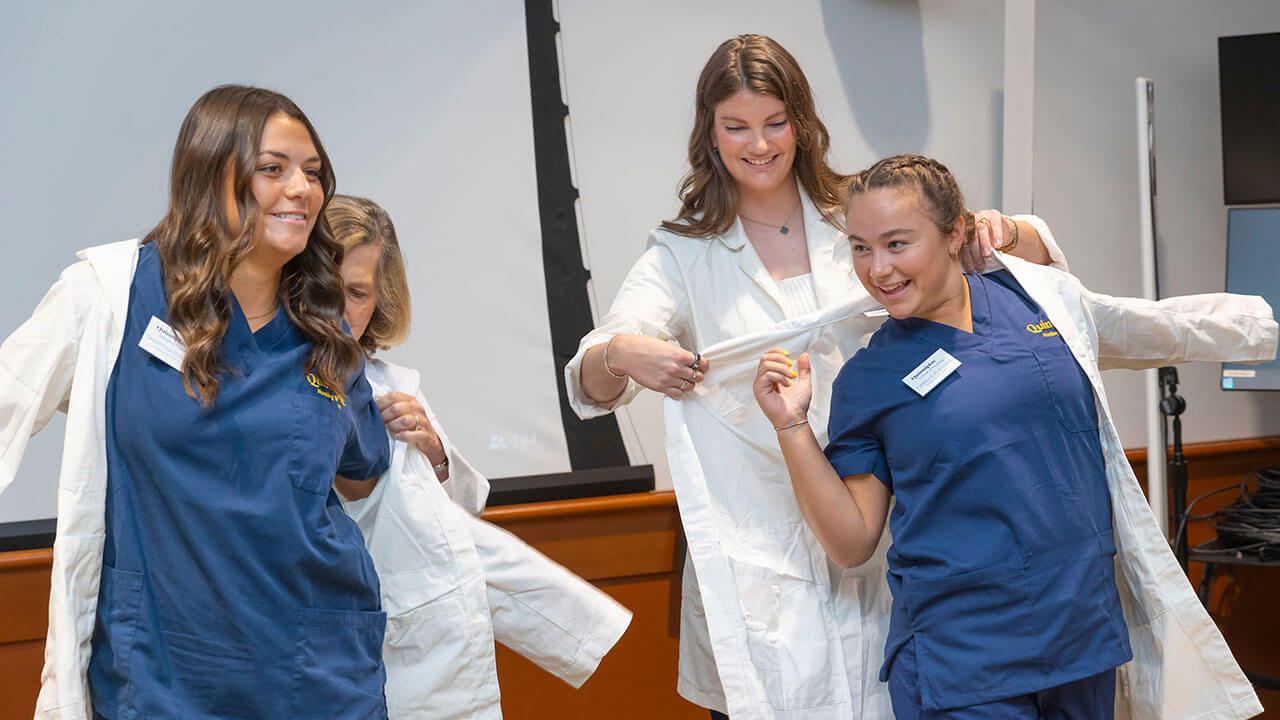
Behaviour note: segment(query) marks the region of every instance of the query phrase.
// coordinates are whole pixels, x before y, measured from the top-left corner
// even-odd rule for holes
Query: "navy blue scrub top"
[[[834,386],[826,454],[841,477],[874,473],[896,496],[889,520],[893,543],[888,552],[888,580],[894,599],[882,681],[898,651],[907,641],[915,644],[924,707],[934,709],[960,707],[1031,693],[1094,675],[1130,660],[1131,652],[1115,580],[1111,508],[1091,383],[1050,321],[1006,270],[986,275],[969,275],[973,333],[922,319],[889,320],[840,372]],[[962,364],[922,398],[901,380],[941,347]]]
[[[313,345],[281,311],[254,334],[235,300],[222,348],[227,366],[214,405],[206,410],[186,393],[179,373],[138,346],[151,317],[169,321],[161,265],[154,244],[143,245],[132,285],[123,343],[106,391],[106,423],[108,478],[105,549],[89,672],[93,708],[107,718],[385,718],[381,649],[386,619],[380,608],[378,579],[357,525],[344,513],[331,486],[335,474],[362,479],[378,476],[389,466],[389,441],[362,370],[338,394],[303,370]]]

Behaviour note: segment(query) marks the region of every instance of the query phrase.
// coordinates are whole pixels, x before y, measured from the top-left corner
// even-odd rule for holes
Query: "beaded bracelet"
[[[607,373],[615,379],[626,380],[628,376],[616,374],[611,368],[607,356],[610,345],[617,336],[614,336],[608,340],[605,344],[602,357],[604,367]]]

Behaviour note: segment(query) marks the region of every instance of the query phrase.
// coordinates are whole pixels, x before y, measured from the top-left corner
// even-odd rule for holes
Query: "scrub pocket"
[[[782,573],[770,568],[727,557],[732,574],[745,627],[749,657],[776,710],[798,710],[835,702],[829,677],[837,671],[839,643],[831,642],[831,634],[837,626],[831,609],[830,590],[808,580]]]
[[[351,423],[349,415],[337,402],[320,395],[292,394],[289,476],[294,488],[326,497],[334,480],[335,469],[346,443]]]
[[[1098,414],[1091,387],[1065,342],[1053,342],[1046,345],[1033,348],[1033,352],[1042,372],[1049,393],[1050,399],[1056,410],[1060,424],[1070,432],[1096,432],[1098,425]]]
[[[369,720],[388,717],[384,695],[385,674],[381,654],[387,616],[381,612],[313,609],[303,608],[298,611],[295,651],[296,664],[292,697],[292,718],[325,718],[331,720]]]
[[[1042,662],[1040,639],[1023,561],[1019,559],[978,570],[936,578],[903,577],[902,595],[915,637],[916,659],[923,705],[929,709],[942,709],[985,702],[1000,697],[1001,692],[1026,673],[1026,669]]]
[[[1115,574],[1115,547],[1109,530],[1094,537],[1064,544],[1036,563],[1031,579],[1034,587],[1039,588],[1036,612],[1041,645],[1047,658],[1056,658],[1064,664],[1076,663],[1088,658],[1112,657],[1117,665],[1128,659],[1128,632],[1119,603]]]
[[[273,686],[277,676],[261,672],[250,648],[176,632],[164,632],[162,636],[167,650],[175,685],[191,699],[191,706],[216,717],[250,717],[261,711],[262,699],[279,690]]]
[[[120,708],[131,707],[130,665],[138,622],[139,608],[144,577],[141,573],[115,569],[103,564],[100,589],[92,643],[89,682],[92,706],[107,716],[115,716]]]

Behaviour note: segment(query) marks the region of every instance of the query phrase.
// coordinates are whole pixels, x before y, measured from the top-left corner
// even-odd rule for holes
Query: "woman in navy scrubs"
[[[861,564],[873,553],[887,517],[893,534],[888,577],[894,600],[881,680],[886,681],[897,718],[1112,718],[1116,667],[1132,657],[1114,574],[1111,505],[1091,383],[1052,323],[1006,269],[986,275],[964,274],[957,256],[974,226],[954,179],[941,163],[917,156],[900,156],[883,160],[852,179],[846,220],[858,278],[891,315],[869,344],[845,365],[834,384],[826,456],[804,421],[809,401],[808,356],[792,359],[779,349],[762,358],[755,386],[757,400],[774,425],[806,520],[835,562],[846,567]]]
[[[385,617],[380,610],[377,578],[357,526],[342,510],[332,487],[333,477],[373,478],[385,471],[389,458],[388,439],[362,370],[362,354],[343,324],[343,290],[335,258],[339,249],[320,218],[336,182],[320,140],[302,111],[283,95],[256,88],[223,85],[200,98],[185,117],[174,152],[169,212],[141,245],[130,291],[124,339],[106,390],[107,485],[105,549],[88,676],[96,718],[385,718],[381,653]],[[163,342],[165,326],[185,341],[185,353]]]

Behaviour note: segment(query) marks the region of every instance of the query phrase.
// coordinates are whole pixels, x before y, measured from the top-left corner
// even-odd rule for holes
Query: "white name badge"
[[[921,397],[925,395],[960,366],[962,363],[942,349],[938,350],[901,380]]]
[[[185,355],[185,344],[182,340],[168,324],[153,315],[138,345],[159,360],[180,371]]]

